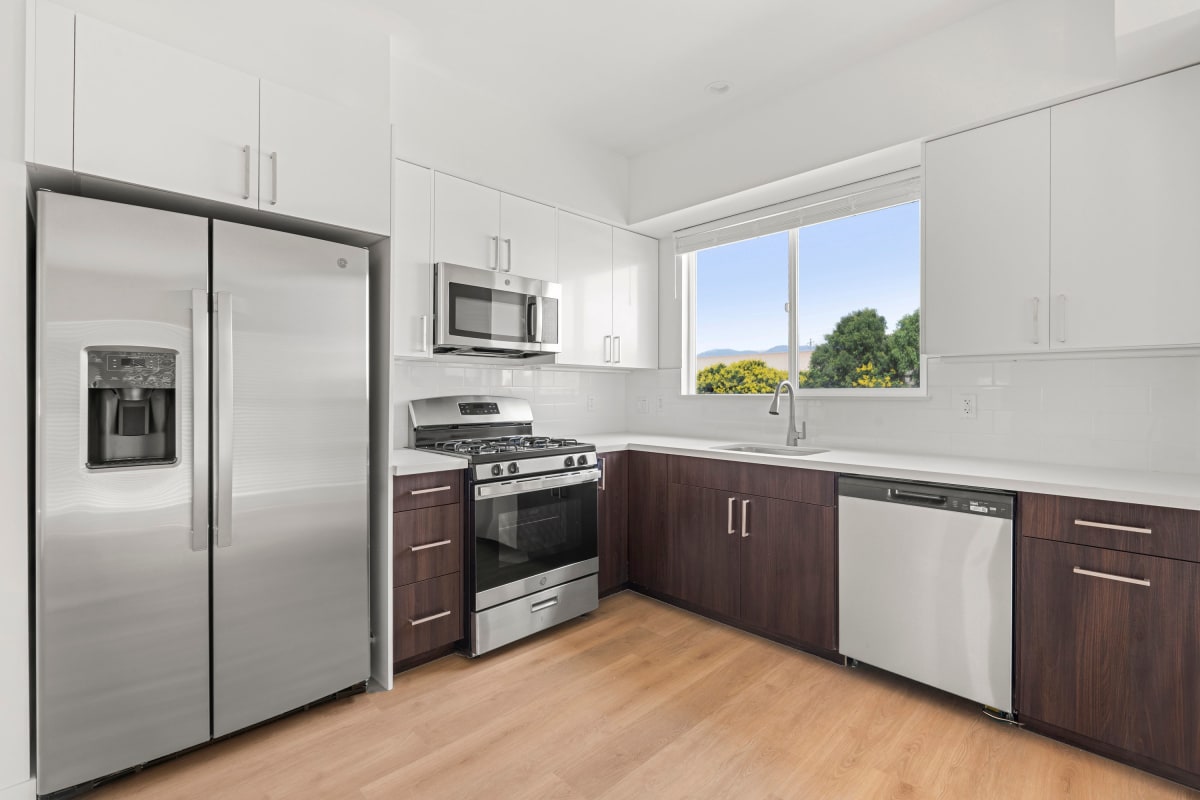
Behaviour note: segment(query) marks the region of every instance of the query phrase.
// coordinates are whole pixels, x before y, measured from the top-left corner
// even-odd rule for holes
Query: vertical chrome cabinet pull
[[[746,538],[750,536],[750,532],[748,528],[748,510],[751,500],[743,500],[741,512],[742,516],[741,523],[741,534],[742,538]]]
[[[492,264],[490,268],[496,271],[500,271],[500,242],[498,236],[491,236],[490,239],[492,243]]]
[[[417,619],[410,619],[410,623],[412,627],[415,627],[450,615],[453,611],[447,610]]]
[[[216,325],[214,408],[213,418],[216,424],[216,435],[213,439],[216,488],[216,498],[213,525],[216,547],[227,547],[233,545],[232,499],[233,421],[233,298],[229,293],[219,292],[214,295],[214,318]]]
[[[613,359],[614,363],[620,363],[621,359],[621,336],[613,336],[613,341],[614,355]]]
[[[504,240],[506,247],[506,254],[507,256],[505,273],[506,272],[512,273],[512,238],[505,238]]]
[[[736,532],[734,524],[734,506],[736,501],[734,497],[728,497],[727,533],[731,535]]]
[[[272,196],[270,202],[271,205],[276,205],[278,201],[278,152],[272,152],[269,157],[272,167]]]
[[[247,144],[242,148],[244,157],[244,182],[242,199],[247,200],[250,198],[251,190],[251,146]]]
[[[612,349],[612,336],[607,334],[604,338],[603,349],[604,347],[604,363],[611,363],[612,359],[611,355]]]
[[[1057,297],[1059,308],[1057,316],[1058,328],[1058,334],[1057,338],[1059,342],[1064,343],[1067,341],[1067,296],[1060,293]]]
[[[192,294],[192,311],[193,425],[192,429],[193,469],[191,550],[203,551],[208,549],[209,533],[208,499],[209,491],[209,444],[207,403],[209,398],[209,296],[207,290],[193,289]]]
[[[428,327],[429,315],[421,315],[420,319],[422,340],[420,352],[427,353],[429,349],[428,346]]]
[[[606,459],[603,457],[599,457],[598,460],[600,462],[601,472],[601,479],[598,487],[600,491],[606,491],[606,476],[607,470]]]
[[[1152,529],[1148,527],[1131,526],[1109,523],[1097,522],[1081,519],[1074,519],[1074,526],[1097,528],[1122,532],[1144,534],[1148,535],[1152,534]]]
[[[1075,574],[1146,587],[1150,587],[1151,581],[1144,579],[1134,578],[1117,575],[1089,570],[1077,566],[1073,568],[1073,573]]]
[[[1040,330],[1039,321],[1040,301],[1040,297],[1032,297],[1032,322],[1033,328],[1032,343],[1036,344],[1040,344]]]

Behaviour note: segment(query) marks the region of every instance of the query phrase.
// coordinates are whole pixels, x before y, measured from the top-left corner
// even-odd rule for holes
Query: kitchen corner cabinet
[[[431,358],[433,333],[432,247],[431,241],[433,174],[431,170],[400,160],[394,160],[392,168],[393,183],[392,196],[392,232],[390,241],[393,336],[393,356],[399,358]]]
[[[434,182],[433,261],[444,262],[514,274],[528,278],[553,282],[558,279],[555,208],[442,173],[437,173]]]
[[[1062,104],[1051,108],[1052,143],[1051,150],[1051,244],[1052,347],[1065,349],[1162,346],[1200,343],[1200,316],[1194,312],[1200,292],[1200,160],[1200,67],[1191,67]]]
[[[599,454],[597,458],[602,470],[602,478],[598,487],[598,522],[599,590],[602,594],[619,589],[628,581],[629,544],[628,537],[628,453],[620,451]]]
[[[1200,512],[1024,494],[1019,499],[1021,538],[1018,553],[1018,712],[1028,726],[1200,787],[1200,578],[1200,562],[1134,551],[1149,548],[1195,558],[1194,540],[1200,536]]]
[[[668,474],[670,457],[662,454],[629,450],[627,479],[630,490],[628,500],[628,516],[629,582],[638,587],[657,594],[677,595],[675,573],[670,562],[667,499]]]
[[[75,15],[74,49],[56,48],[58,62],[73,58],[73,63],[48,64],[37,54],[38,70],[73,73],[73,115],[56,114],[55,125],[73,129],[73,169],[77,172],[225,203],[385,235],[389,227],[389,131],[385,120],[372,118],[330,102],[316,99],[82,15]],[[39,140],[52,141],[53,131],[38,131]]]
[[[655,240],[561,210],[558,215],[559,281],[562,285],[562,351],[557,360],[561,364],[634,368],[655,368],[658,360],[657,329],[658,244]]]
[[[925,145],[924,178],[924,231],[925,309],[922,320],[926,353],[942,355],[1041,352],[1049,350],[1050,168],[1050,110],[1043,110],[929,142]]]

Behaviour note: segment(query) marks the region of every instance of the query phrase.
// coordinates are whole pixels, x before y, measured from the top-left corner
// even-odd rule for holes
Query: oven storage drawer
[[[461,505],[456,503],[398,512],[393,515],[393,586],[399,586],[461,571],[463,567],[462,550],[463,535]]]
[[[393,481],[393,512],[399,512],[419,508],[462,502],[462,470],[436,472],[395,477]]]
[[[397,662],[457,641],[463,637],[462,596],[461,572],[443,576],[393,589],[393,661]]]
[[[594,574],[505,603],[473,614],[471,651],[474,656],[503,646],[536,632],[553,626],[594,610],[598,608],[598,577]]]
[[[1200,562],[1200,511],[1077,498],[1024,493],[1018,497],[1019,531],[1025,537],[1047,539],[1120,551]]]

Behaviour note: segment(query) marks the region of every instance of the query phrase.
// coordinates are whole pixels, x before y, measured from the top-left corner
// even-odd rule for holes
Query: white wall
[[[22,391],[0,391],[0,512],[0,688],[0,791],[30,778],[29,715],[28,563],[26,397]],[[0,342],[0,373],[10,377],[10,389],[25,385],[21,377],[26,373],[26,194],[23,158],[25,15],[24,0],[0,0]]]
[[[590,434],[626,430],[627,374],[620,372],[579,371],[556,368],[531,369],[522,367],[445,365],[433,362],[397,360],[393,369],[392,395],[394,406],[395,447],[408,447],[411,430],[407,401],[419,398],[466,394],[486,394],[516,396],[528,399],[532,405],[535,434],[557,436],[580,437]]]
[[[1004,359],[930,359],[925,382],[931,388],[928,399],[827,398],[799,401],[797,410],[808,422],[808,445],[928,453],[944,453],[990,458],[1200,474],[1200,356],[1083,357]],[[630,430],[737,440],[783,442],[787,418],[768,416],[769,397],[746,398],[679,396],[679,369],[632,374],[627,382]],[[977,395],[978,419],[959,419],[951,405],[958,392]],[[640,398],[647,400],[648,413],[638,413]],[[663,397],[663,410],[657,410],[657,397]]]
[[[634,224],[711,200],[908,141],[920,139],[1043,102],[1114,78],[1113,4],[1094,0],[1011,0],[810,85],[775,103],[742,113],[726,122],[632,159],[630,171],[630,221]]]
[[[561,132],[538,116],[536,108],[515,108],[491,96],[455,82],[427,61],[406,53],[404,44],[398,39],[393,42],[391,110],[394,127],[394,155],[405,160],[618,225],[627,224],[628,184],[628,160]]]

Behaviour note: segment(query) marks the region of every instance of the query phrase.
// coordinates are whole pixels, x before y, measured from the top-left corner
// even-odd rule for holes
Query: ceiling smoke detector
[[[707,85],[707,90],[714,95],[722,95],[727,93],[730,91],[731,87],[730,83],[723,81],[715,81]]]

